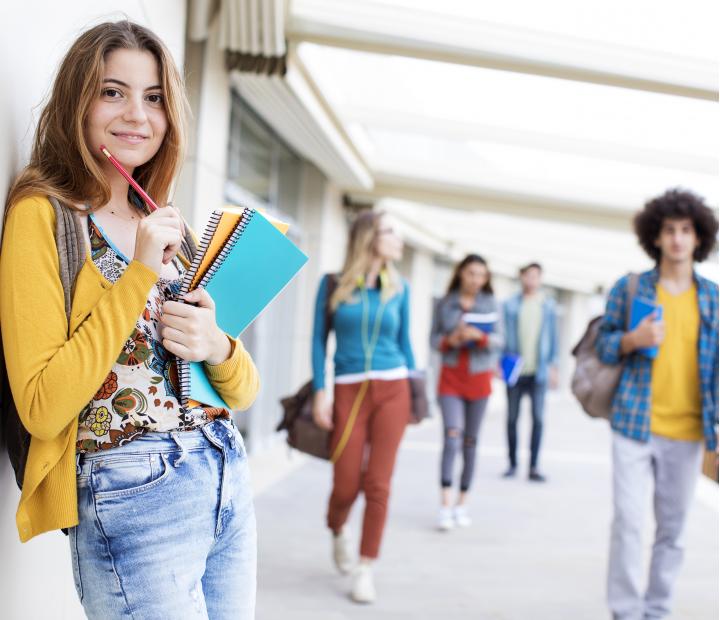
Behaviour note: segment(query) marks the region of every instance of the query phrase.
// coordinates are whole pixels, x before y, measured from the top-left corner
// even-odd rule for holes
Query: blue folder
[[[260,213],[256,211],[230,252],[205,287],[215,302],[217,325],[229,335],[238,336],[247,328],[260,313],[285,287],[309,259],[288,238]],[[191,362],[189,366],[190,384],[189,397],[206,405],[229,408],[213,387],[205,374],[203,362]]]
[[[512,387],[517,384],[523,365],[523,361],[520,355],[506,354],[501,357],[500,364],[503,379],[508,386]]]
[[[634,297],[632,303],[630,321],[630,330],[635,329],[642,320],[655,312],[655,320],[662,320],[662,306],[658,305],[652,301],[639,297]],[[636,350],[641,354],[653,360],[658,355],[658,347],[649,347]]]

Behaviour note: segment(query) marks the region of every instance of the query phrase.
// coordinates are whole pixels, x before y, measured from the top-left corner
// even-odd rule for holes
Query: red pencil
[[[158,206],[133,178],[122,166],[118,160],[112,155],[104,145],[100,145],[100,150],[108,159],[111,163],[138,193],[151,211],[157,210]]]

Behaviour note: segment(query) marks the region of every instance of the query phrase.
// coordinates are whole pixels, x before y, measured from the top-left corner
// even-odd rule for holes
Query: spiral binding
[[[222,211],[213,211],[204,231],[196,252],[192,262],[186,271],[183,278],[178,296],[180,298],[189,292],[189,289],[200,265],[207,252],[210,243],[216,231],[222,216]]]
[[[253,209],[245,209],[228,239],[216,256],[208,269],[201,279],[198,285],[200,287],[205,287],[225,261],[231,252],[237,242],[249,224],[255,212]]]
[[[210,266],[199,282],[197,287],[205,287],[225,261],[250,222],[255,211],[246,207],[230,235],[218,253],[212,260]],[[182,296],[187,293],[215,232],[222,216],[222,211],[214,211],[204,232],[194,260],[185,274],[179,295]],[[190,390],[190,381],[189,362],[177,358],[177,367],[180,390],[179,402],[183,407],[187,407]]]

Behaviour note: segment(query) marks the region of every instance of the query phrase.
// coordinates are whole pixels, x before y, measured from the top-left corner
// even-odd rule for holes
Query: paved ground
[[[438,494],[437,481],[440,430],[436,419],[406,433],[395,476],[390,516],[381,559],[375,570],[379,599],[374,606],[360,607],[347,600],[348,579],[335,574],[329,558],[329,536],[323,525],[330,480],[330,466],[313,459],[304,462],[283,479],[264,486],[256,500],[260,530],[258,620],[432,619],[445,620],[589,620],[609,618],[604,607],[604,579],[610,510],[609,434],[605,423],[584,418],[568,395],[551,394],[548,403],[543,465],[550,481],[545,485],[529,484],[523,476],[509,482],[498,477],[504,467],[503,396],[493,397],[482,432],[477,477],[471,504],[474,520],[472,528],[442,534],[433,529]],[[717,486],[702,479],[690,519],[685,566],[678,584],[674,618],[678,620],[713,620],[718,618],[718,519]],[[362,499],[353,510],[353,530],[358,533]],[[521,437],[529,439],[529,411],[521,423]],[[648,535],[653,526],[648,515]]]

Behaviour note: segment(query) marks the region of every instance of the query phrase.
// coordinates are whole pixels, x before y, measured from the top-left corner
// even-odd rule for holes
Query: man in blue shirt
[[[527,395],[531,398],[532,425],[529,479],[535,482],[545,482],[545,477],[538,469],[539,452],[542,435],[545,394],[548,384],[553,389],[557,384],[557,312],[554,300],[542,292],[542,267],[537,263],[531,263],[520,270],[522,292],[505,301],[503,310],[506,334],[505,355],[519,355],[522,360],[522,371],[516,384],[507,388],[508,406],[507,432],[509,456],[509,467],[504,476],[515,477],[517,466],[517,424],[522,396]]]

